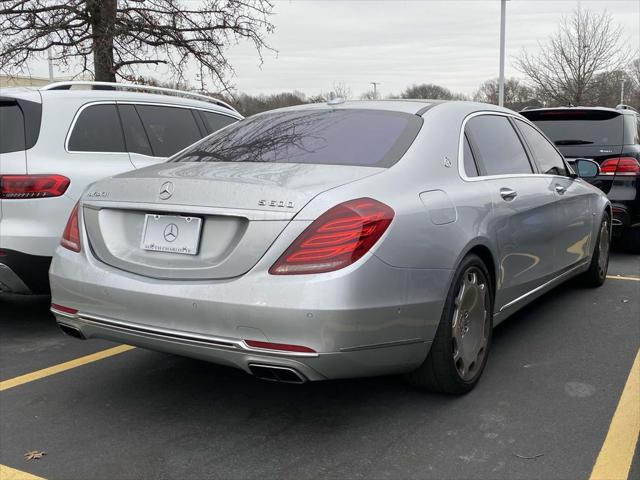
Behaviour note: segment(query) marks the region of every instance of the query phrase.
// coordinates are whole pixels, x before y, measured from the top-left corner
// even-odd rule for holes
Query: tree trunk
[[[113,35],[117,9],[117,0],[87,0],[87,8],[89,15],[92,29],[93,45],[94,67],[94,76],[96,81],[116,82],[114,65],[113,46],[114,48]]]

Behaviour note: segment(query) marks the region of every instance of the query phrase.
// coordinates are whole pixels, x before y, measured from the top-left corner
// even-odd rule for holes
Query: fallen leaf
[[[42,451],[30,451],[26,453],[25,452],[24,456],[26,460],[36,460],[41,459],[45,454],[46,456],[46,452]]]
[[[543,456],[545,455],[542,453],[530,456],[522,455],[515,453],[513,455],[519,458],[524,459],[531,460],[536,459]]]

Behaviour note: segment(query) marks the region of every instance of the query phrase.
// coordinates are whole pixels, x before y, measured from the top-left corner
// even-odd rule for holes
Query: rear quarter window
[[[26,144],[24,121],[24,117],[17,103],[10,103],[0,103],[0,153],[6,153],[25,150]]]
[[[40,130],[42,108],[41,104],[35,102],[4,97],[6,98],[0,98],[0,153],[6,153],[31,149],[37,141]]]
[[[72,152],[126,152],[123,133],[118,114],[115,104],[99,104],[97,105],[91,105],[83,109],[76,120],[68,143],[68,150]]]
[[[315,164],[390,167],[398,161],[414,140],[422,124],[422,119],[415,115],[390,111],[350,109],[329,110],[298,110],[263,114],[243,120],[206,139],[173,160],[183,162],[254,162]]]

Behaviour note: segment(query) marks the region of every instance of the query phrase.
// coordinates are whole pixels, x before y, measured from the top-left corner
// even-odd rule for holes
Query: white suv
[[[215,131],[239,120],[243,117],[229,105],[217,99],[197,94],[153,87],[95,82],[62,82],[48,85],[42,88],[13,88],[0,90],[0,292],[27,293],[48,293],[47,273],[51,258],[70,212],[86,187],[96,180],[159,162]]]

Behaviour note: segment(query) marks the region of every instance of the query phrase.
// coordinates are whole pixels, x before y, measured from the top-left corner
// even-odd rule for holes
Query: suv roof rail
[[[520,110],[523,111],[529,110],[543,108],[539,106],[525,106],[525,107]]]
[[[147,85],[131,84],[112,82],[84,81],[62,81],[48,84],[40,88],[40,90],[69,90],[74,86],[89,86],[91,90],[115,90],[157,92],[167,95],[171,95],[183,97],[189,97],[217,105],[237,113],[237,110],[227,103],[217,98],[197,93],[184,91],[162,87],[151,86]]]
[[[627,110],[631,110],[637,112],[637,110],[629,105],[625,104],[620,104],[615,107],[616,109]]]

